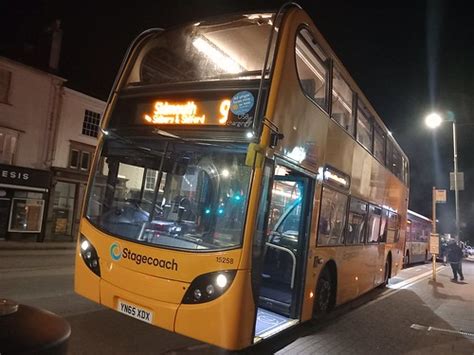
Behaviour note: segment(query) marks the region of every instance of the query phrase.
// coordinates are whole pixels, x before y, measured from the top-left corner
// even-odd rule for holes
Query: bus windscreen
[[[159,33],[144,43],[136,57],[136,61],[128,77],[127,86],[141,86],[229,79],[254,79],[260,77],[263,68],[273,22],[274,13],[261,13],[263,14],[238,15],[195,23],[173,28]]]
[[[241,243],[251,172],[251,168],[245,165],[245,154],[243,149],[238,150],[206,145],[202,146],[178,142],[166,142],[153,140],[125,139],[109,136],[103,145],[99,166],[94,177],[87,209],[87,217],[94,225],[112,235],[137,242],[176,249],[215,250],[238,247]]]

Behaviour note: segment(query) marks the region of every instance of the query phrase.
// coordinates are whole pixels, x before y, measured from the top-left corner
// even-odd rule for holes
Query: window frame
[[[80,159],[79,170],[84,171],[89,171],[91,164],[90,165],[91,157],[91,153],[87,151],[80,151]],[[84,166],[83,168],[84,156],[88,156],[87,161],[87,166],[85,169]]]
[[[374,139],[374,121],[373,116],[369,109],[367,105],[363,103],[359,96],[357,98],[355,127],[356,125],[355,134],[355,140],[365,149],[374,157],[373,151]],[[359,111],[363,114],[365,119],[366,119],[369,126],[367,132],[369,132],[370,137],[370,141],[367,147],[359,138],[359,122],[363,122],[359,117]]]
[[[75,148],[71,148],[70,150],[69,159],[69,168],[74,169],[79,169],[80,165],[81,155],[81,150]],[[77,164],[75,165],[73,165],[73,154],[76,153],[77,153]]]
[[[385,166],[386,159],[387,153],[387,135],[379,124],[379,123],[374,120],[373,125],[373,157]],[[382,139],[383,151],[383,155],[382,157],[378,157],[376,153],[376,139],[377,133]]]
[[[369,211],[370,203],[355,197],[349,196],[348,203],[346,222],[345,234],[344,243],[347,246],[351,246],[362,245],[366,243],[367,235],[367,227]],[[354,200],[355,201],[366,206],[366,211],[363,219],[364,225],[363,229],[361,230],[361,234],[362,236],[357,243],[347,243],[347,236],[349,232],[348,227],[349,229],[349,217],[352,211],[351,208],[351,204]]]
[[[330,100],[329,104],[330,108],[330,117],[337,123],[347,132],[353,137],[355,137],[355,133],[356,129],[355,128],[356,124],[354,112],[357,108],[355,104],[354,97],[355,94],[354,91],[348,83],[343,76],[341,71],[335,65],[331,65],[330,68],[331,70],[330,75],[331,79],[330,88]],[[335,72],[337,72],[339,76],[341,81],[346,85],[349,90],[351,95],[350,100],[350,104],[351,108],[350,117],[349,117],[351,125],[347,128],[341,125],[341,124],[333,115],[334,111],[333,109],[335,100],[334,102],[333,98],[334,96],[333,92],[335,92],[334,87],[334,82]],[[337,95],[341,96],[340,94]]]
[[[332,95],[330,85],[332,73],[331,62],[330,56],[326,54],[321,46],[317,42],[313,33],[310,28],[304,25],[302,25],[297,29],[294,41],[294,65],[300,88],[305,97],[307,97],[310,101],[329,115],[330,113],[331,100],[330,96]],[[321,66],[325,68],[325,74],[324,81],[325,79],[324,96],[325,94],[324,102],[324,106],[317,102],[314,98],[309,95],[303,86],[298,68],[296,51],[297,49],[297,43],[298,37],[305,44],[306,44],[316,60]],[[315,44],[310,43],[304,36],[302,32],[306,30]],[[327,59],[323,59],[318,53],[318,49]]]
[[[345,246],[345,233],[347,224],[348,212],[348,202],[350,198],[348,194],[341,191],[330,186],[323,184],[321,192],[321,199],[318,218],[318,223],[316,241],[316,247],[334,247]],[[322,244],[319,242],[320,238],[321,228],[320,228],[322,208],[325,190],[329,190],[334,193],[339,194],[345,197],[346,199],[344,206],[345,210],[343,214],[342,214],[344,219],[343,224],[339,238],[337,244]]]
[[[12,82],[12,78],[13,76],[12,71],[6,68],[0,67],[0,103],[9,105],[10,103],[10,95]],[[2,91],[3,87],[4,89],[3,93]]]
[[[89,109],[85,109],[84,114],[81,133],[82,133],[82,135],[94,138],[98,138],[100,130],[101,122],[102,117],[100,113],[93,111]]]
[[[3,136],[2,142],[2,146],[0,146],[0,164],[14,165],[17,151],[19,144],[19,140],[21,131],[1,126],[0,127],[0,132]],[[9,152],[9,156],[7,156],[7,150],[3,148],[5,148],[9,143],[11,149],[13,147]],[[13,140],[13,145],[12,143]]]
[[[384,214],[384,209],[381,207],[377,205],[373,204],[369,204],[367,216],[367,227],[369,226],[370,217],[371,213],[371,209],[376,209],[380,210],[380,219],[378,228],[376,233],[377,239],[377,240],[369,242],[369,237],[370,237],[369,233],[369,229],[367,228],[367,231],[365,240],[365,244],[370,245],[374,245],[379,244],[383,242],[385,242],[380,239],[380,233],[382,225],[382,222]]]

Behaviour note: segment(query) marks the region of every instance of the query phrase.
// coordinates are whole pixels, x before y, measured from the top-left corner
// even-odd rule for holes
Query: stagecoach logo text
[[[204,115],[199,116],[197,113],[197,106],[192,100],[184,104],[171,104],[165,101],[156,101],[154,105],[154,111],[152,116],[145,114],[145,121],[155,124],[204,124],[206,119]]]
[[[133,261],[138,265],[145,264],[152,265],[160,268],[169,270],[178,271],[178,265],[174,258],[170,261],[171,260],[159,259],[155,257],[150,257],[142,254],[138,254],[134,252],[127,248],[123,248],[123,251],[119,243],[111,243],[110,254],[113,260],[117,261],[122,258],[127,259]]]

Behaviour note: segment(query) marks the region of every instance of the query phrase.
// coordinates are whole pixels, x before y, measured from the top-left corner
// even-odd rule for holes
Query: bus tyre
[[[381,288],[383,288],[387,286],[389,280],[390,272],[390,263],[388,257],[385,263],[384,272],[384,277],[383,281],[380,285]]]
[[[314,307],[314,317],[318,319],[318,318],[322,318],[328,314],[332,307],[332,301],[334,289],[330,273],[326,267],[322,272],[319,278],[316,289],[316,295]]]

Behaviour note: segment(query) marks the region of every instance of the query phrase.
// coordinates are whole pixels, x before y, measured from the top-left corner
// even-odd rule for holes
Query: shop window
[[[343,244],[343,234],[345,223],[347,203],[347,196],[334,190],[324,187],[322,196],[320,218],[319,222],[318,243],[319,246],[330,245],[339,245]]]
[[[328,73],[327,58],[308,30],[304,29],[299,34],[296,41],[296,63],[299,79],[304,93],[326,111],[328,107],[327,102],[327,81]]]
[[[354,125],[352,112],[353,98],[353,92],[343,78],[337,69],[334,69],[333,74],[332,104],[332,108],[331,115],[333,119],[337,122],[347,131],[352,135],[354,134]]]
[[[19,134],[17,131],[11,129],[0,127],[0,163],[6,164],[13,165],[16,151]]]
[[[346,244],[358,244],[364,242],[364,237],[366,224],[367,208],[367,203],[360,201],[356,199],[351,199],[350,205],[350,209],[348,219],[348,223],[346,237]]]
[[[99,133],[101,115],[98,113],[94,112],[90,110],[85,110],[85,111],[82,130],[82,134],[93,137],[98,137],[98,131]]]
[[[55,186],[53,200],[53,230],[54,234],[65,235],[71,235],[72,231],[74,211],[76,188],[76,184],[58,181]]]
[[[12,73],[9,71],[5,69],[0,68],[0,103],[4,103],[8,104],[9,102],[9,94],[10,90]]]
[[[37,233],[41,232],[44,207],[44,199],[24,198],[12,198],[12,209],[8,232]]]

